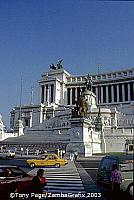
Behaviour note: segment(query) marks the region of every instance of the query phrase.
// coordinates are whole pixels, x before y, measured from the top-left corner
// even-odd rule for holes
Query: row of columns
[[[125,91],[127,95],[127,101],[131,101],[133,100],[134,102],[134,83],[132,83],[133,87],[132,85],[132,90],[130,90],[130,83],[125,83],[127,87],[126,89],[128,90],[126,91],[125,90],[125,86],[124,83],[121,83],[121,94],[122,96],[120,97],[119,86],[119,84],[113,85],[106,85],[106,101],[104,102],[103,95],[104,89],[103,91],[104,87],[102,86],[100,86],[100,97],[98,97],[98,85],[96,88],[96,95],[97,103],[107,103],[121,102],[125,102],[126,100],[125,93]],[[111,101],[109,101],[109,87],[111,87]],[[114,86],[116,87],[116,93],[117,99],[115,102],[114,97],[115,97]],[[122,101],[120,101],[120,99],[121,97]]]
[[[124,83],[120,83],[120,87],[119,84],[108,85],[104,85],[106,88],[105,94],[106,98],[105,96],[105,102],[104,99],[104,89],[103,85],[97,86],[93,86],[94,88],[94,92],[96,95],[96,99],[97,103],[109,103],[120,102],[130,101],[134,101],[134,82],[131,83],[132,85],[132,89],[130,90],[130,82],[126,83],[128,82],[125,83],[127,87],[127,91],[124,90],[126,90],[125,87]],[[78,96],[77,91],[77,87],[73,88],[75,87],[71,87],[69,88],[70,90],[70,100],[68,104],[73,105],[73,102],[72,91],[75,90],[75,98],[76,100]],[[116,89],[116,94],[115,93],[114,90],[114,86]],[[126,99],[125,94],[127,94],[127,101]],[[82,88],[83,87],[80,87],[80,91]],[[115,100],[115,95],[116,95],[116,101]],[[111,100],[108,99],[110,99],[109,95],[110,97],[111,95]],[[100,96],[100,97],[97,96],[101,95]],[[110,88],[110,92],[109,90]],[[120,96],[121,93],[121,97]],[[121,98],[121,101],[120,100]]]
[[[47,103],[48,104],[53,102],[54,100],[54,85],[52,84],[47,84],[42,86],[41,87],[41,103],[45,103],[46,104]]]

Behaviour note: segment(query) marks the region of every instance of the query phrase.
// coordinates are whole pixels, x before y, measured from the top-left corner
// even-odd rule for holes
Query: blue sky
[[[30,94],[31,86],[34,86],[36,96],[39,92],[38,87],[38,81],[42,73],[48,70],[51,63],[56,63],[59,58],[64,59],[64,66],[66,70],[74,74],[79,74],[96,73],[98,64],[102,65],[101,71],[113,71],[133,67],[134,41],[134,1],[101,1],[79,0],[0,0],[0,112],[3,116],[4,123],[9,126],[10,111],[19,101],[21,75],[23,80],[23,94],[22,103],[26,104],[30,103]],[[38,102],[39,98],[35,97],[34,98],[35,103]]]

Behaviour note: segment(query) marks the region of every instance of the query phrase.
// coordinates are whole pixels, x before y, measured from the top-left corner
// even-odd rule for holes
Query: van
[[[111,185],[110,180],[110,176],[112,169],[112,165],[115,164],[117,165],[119,170],[120,170],[123,180],[120,186],[121,193],[122,192],[124,192],[131,197],[133,197],[133,190],[134,186],[133,177],[133,166],[134,162],[133,159],[133,155],[123,155],[121,156],[107,156],[103,157],[99,165],[97,176],[97,182],[101,187],[103,190],[108,191],[110,190]]]

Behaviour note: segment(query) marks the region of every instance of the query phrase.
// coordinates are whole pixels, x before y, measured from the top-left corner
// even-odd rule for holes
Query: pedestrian
[[[65,154],[65,150],[62,150],[62,158],[63,158]]]
[[[70,155],[70,160],[73,161],[74,159],[74,153],[71,152]]]
[[[37,157],[39,154],[39,150],[37,148],[36,153]]]
[[[29,149],[27,147],[26,149],[26,155],[30,154],[29,153]]]
[[[37,175],[33,177],[32,181],[31,182],[31,192],[37,194],[42,194],[43,193],[43,189],[46,184],[46,178],[44,176],[44,170],[43,169],[39,169],[37,172]]]
[[[5,169],[2,174],[4,177],[11,177],[12,172],[11,171],[10,169]]]
[[[23,150],[24,150],[22,146],[21,148],[21,157],[23,154]]]
[[[60,154],[60,158],[63,158],[63,151],[61,149],[59,153]]]
[[[111,194],[113,198],[118,196],[120,192],[120,185],[122,181],[122,178],[121,173],[118,169],[117,165],[115,164],[113,164],[112,167],[112,171],[110,175],[111,187]]]
[[[74,155],[74,160],[76,161],[78,156],[78,152],[75,152]]]

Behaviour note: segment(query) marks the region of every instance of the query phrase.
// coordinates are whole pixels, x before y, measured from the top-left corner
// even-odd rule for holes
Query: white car
[[[15,152],[10,150],[9,149],[6,153],[6,158],[14,158],[15,156]]]

